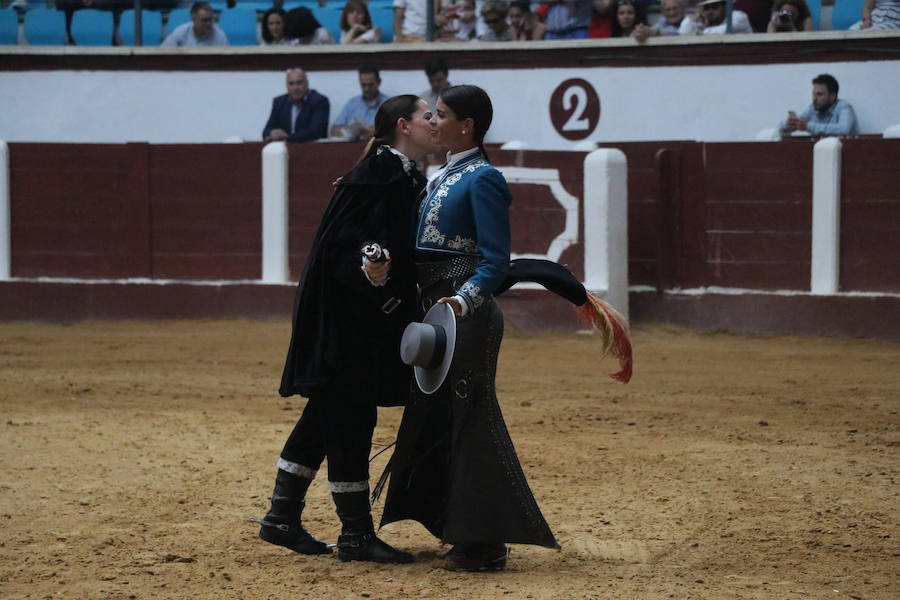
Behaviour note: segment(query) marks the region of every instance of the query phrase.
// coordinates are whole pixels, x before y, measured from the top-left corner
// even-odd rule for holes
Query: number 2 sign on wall
[[[573,78],[563,82],[555,89],[550,98],[549,109],[551,121],[555,129],[563,138],[574,141],[586,139],[593,133],[598,124],[600,117],[600,100],[598,94],[590,83],[583,79]]]

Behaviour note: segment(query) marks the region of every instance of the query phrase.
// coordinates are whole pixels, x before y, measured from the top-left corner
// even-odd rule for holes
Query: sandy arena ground
[[[636,367],[633,382],[625,387],[605,377],[615,364],[597,363],[596,342],[586,336],[530,336],[508,331],[500,359],[499,395],[512,435],[540,505],[562,545],[561,552],[515,545],[507,571],[495,574],[454,574],[433,567],[440,545],[416,523],[399,523],[381,530],[383,538],[417,555],[415,565],[393,566],[340,562],[333,556],[304,557],[259,541],[247,517],[261,517],[267,508],[278,451],[304,405],[302,398],[281,399],[275,393],[290,327],[286,322],[163,321],[60,324],[0,323],[0,458],[0,599],[359,599],[434,598],[497,599],[899,599],[898,483],[900,443],[900,345],[873,341],[701,334],[668,326],[644,325],[634,331]],[[334,541],[339,526],[322,476],[312,487],[305,523],[319,536]],[[382,409],[376,441],[391,442],[401,409]],[[385,454],[374,462],[373,477],[381,472]]]

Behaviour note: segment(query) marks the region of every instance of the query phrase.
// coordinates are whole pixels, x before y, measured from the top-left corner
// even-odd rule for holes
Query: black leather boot
[[[304,496],[312,480],[279,469],[276,476],[275,487],[272,494],[271,507],[264,519],[254,521],[261,525],[259,533],[260,539],[276,545],[280,545],[302,554],[327,554],[332,552],[325,543],[315,538],[302,526],[301,513],[305,506]]]
[[[342,532],[338,539],[338,558],[342,561],[366,561],[382,563],[412,563],[414,558],[411,554],[397,550],[377,537],[374,530],[367,490],[362,492],[336,493],[332,494],[342,525]]]

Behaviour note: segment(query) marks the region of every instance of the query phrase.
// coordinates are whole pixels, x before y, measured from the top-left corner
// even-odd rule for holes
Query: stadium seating
[[[113,12],[93,9],[82,9],[74,12],[71,28],[72,37],[77,45],[86,46],[110,46],[112,41],[113,23]]]
[[[4,45],[17,43],[18,31],[18,16],[16,11],[11,9],[2,9],[0,12],[0,44]]]
[[[369,4],[369,11],[374,26],[381,28],[382,42],[388,43],[393,41],[394,36],[393,27],[394,10],[392,0],[372,0]]]
[[[219,21],[218,25],[226,35],[231,46],[254,46],[258,44],[257,33],[257,8],[250,6],[243,6],[239,5],[231,9],[222,10],[219,16]]]
[[[316,5],[310,7],[315,17],[319,22],[321,26],[325,28],[330,32],[336,44],[340,42],[341,32],[339,25],[341,13],[343,9],[343,4],[338,5],[327,5],[323,7]]]
[[[65,18],[63,12],[42,7],[31,7],[25,15],[24,31],[27,42],[31,45],[65,45]]]
[[[185,23],[191,22],[190,9],[184,8],[179,8],[171,11],[168,15],[167,26],[166,25],[165,35],[171,34],[176,27]]]
[[[865,0],[835,0],[831,15],[832,29],[837,30],[845,30],[857,22],[861,20],[862,8]]]
[[[146,46],[158,46],[161,42],[161,17],[158,12],[145,10],[142,13],[142,44]],[[131,46],[135,44],[135,24],[134,19],[135,15],[134,10],[127,10],[123,12],[120,23],[120,36],[123,44]]]
[[[821,22],[822,0],[807,0],[807,4],[809,9],[811,18],[812,18],[815,30],[818,31],[822,29]]]

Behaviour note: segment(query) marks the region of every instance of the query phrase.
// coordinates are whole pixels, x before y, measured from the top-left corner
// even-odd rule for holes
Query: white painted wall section
[[[587,155],[584,161],[584,249],[585,288],[601,296],[618,310],[627,320],[628,314],[627,192],[627,161],[624,153],[616,149],[598,149]]]
[[[810,291],[814,294],[826,295],[838,293],[839,280],[841,159],[842,143],[838,138],[833,137],[824,139],[816,143],[813,150],[813,197],[811,266],[811,280]]]
[[[288,283],[290,275],[289,268],[288,223],[288,151],[285,142],[271,142],[262,149],[262,281],[266,283]]]

